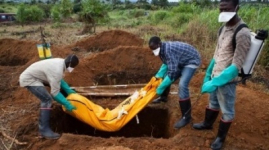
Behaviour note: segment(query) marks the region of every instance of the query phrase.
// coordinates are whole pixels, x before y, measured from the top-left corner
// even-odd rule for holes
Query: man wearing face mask
[[[250,32],[248,28],[242,28],[236,35],[236,44],[234,48],[233,43],[233,36],[236,29],[240,24],[244,24],[243,20],[236,14],[239,8],[239,0],[221,0],[219,5],[220,13],[219,18],[219,22],[224,22],[225,24],[221,31],[219,30],[220,35],[219,35],[217,44],[213,58],[210,64],[207,69],[202,88],[202,93],[210,93],[209,101],[209,105],[205,111],[205,118],[203,122],[194,124],[192,128],[199,130],[211,129],[218,115],[220,109],[222,113],[222,116],[220,120],[218,132],[217,136],[211,146],[212,149],[221,149],[225,140],[227,134],[231,124],[234,118],[235,112],[234,106],[235,104],[236,86],[237,76],[241,69],[251,45],[251,37]]]
[[[162,42],[159,37],[154,36],[149,39],[149,47],[153,52],[155,56],[159,56],[163,63],[155,76],[157,78],[162,78],[163,80],[162,82],[156,90],[157,95],[161,97],[167,97],[169,93],[167,89],[169,89],[171,84],[176,80],[180,78],[179,85],[179,104],[181,109],[182,117],[179,121],[175,123],[174,127],[178,129],[188,124],[191,120],[191,104],[189,90],[189,83],[194,74],[196,70],[201,64],[201,60],[199,52],[192,46],[186,43],[176,41]]]
[[[34,95],[41,100],[40,110],[39,127],[39,133],[40,137],[48,139],[59,139],[60,135],[52,131],[49,125],[50,113],[52,102],[53,99],[64,106],[68,111],[72,111],[72,110],[76,109],[62,94],[60,91],[61,88],[66,94],[76,93],[74,92],[63,79],[65,71],[71,73],[75,67],[79,64],[79,60],[77,56],[72,54],[65,59],[58,58],[54,58],[43,60],[36,62],[29,66],[26,70],[22,72],[19,78],[20,86],[25,87]],[[51,90],[49,94],[44,85],[50,85]]]

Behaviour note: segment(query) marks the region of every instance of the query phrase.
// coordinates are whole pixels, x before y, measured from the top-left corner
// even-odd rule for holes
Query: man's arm
[[[168,67],[167,65],[163,63],[160,68],[159,70],[155,75],[156,78],[164,78],[165,74],[167,73]]]
[[[61,82],[62,78],[61,80],[61,75],[57,75],[55,76],[51,75],[48,79],[51,87],[51,93],[53,97],[54,100],[64,106],[68,111],[73,111],[71,110],[76,109],[62,94],[60,91]]]
[[[172,53],[171,53],[170,49],[167,49],[166,52],[167,53],[166,56],[167,69],[167,73],[163,80],[156,90],[156,93],[159,95],[161,95],[167,87],[171,85],[174,82],[177,75],[176,72],[177,74],[178,68],[178,63],[177,63],[175,58],[174,58]]]

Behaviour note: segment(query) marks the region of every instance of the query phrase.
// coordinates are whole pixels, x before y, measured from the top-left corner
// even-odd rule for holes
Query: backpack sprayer
[[[264,45],[265,40],[268,36],[268,31],[266,30],[259,30],[258,29],[257,34],[253,32],[251,34],[251,44],[250,49],[248,53],[242,68],[241,70],[241,74],[238,75],[241,77],[242,77],[242,83],[245,84],[246,80],[251,77],[253,70],[254,67],[260,55]]]

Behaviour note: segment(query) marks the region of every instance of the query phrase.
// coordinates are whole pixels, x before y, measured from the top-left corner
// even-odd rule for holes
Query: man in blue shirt
[[[161,97],[154,101],[155,102],[166,101],[166,98],[169,93],[169,89],[171,84],[176,80],[180,78],[179,85],[179,102],[181,110],[182,118],[173,126],[178,129],[188,124],[191,120],[191,104],[189,90],[189,83],[194,74],[196,70],[201,64],[201,60],[199,52],[192,46],[186,43],[175,41],[161,42],[160,38],[156,36],[152,36],[149,41],[149,47],[153,52],[155,56],[159,56],[163,63],[159,70],[155,76],[157,78],[162,78],[163,80],[162,82],[156,90],[156,93]]]

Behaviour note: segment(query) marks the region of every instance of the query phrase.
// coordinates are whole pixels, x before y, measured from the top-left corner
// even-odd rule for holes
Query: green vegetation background
[[[95,18],[99,26],[107,26],[110,28],[126,29],[147,27],[149,28],[143,30],[140,36],[146,40],[153,34],[160,36],[164,40],[178,40],[192,44],[200,51],[205,60],[210,60],[214,52],[218,30],[222,24],[217,22],[219,13],[218,4],[212,3],[209,5],[197,5],[197,3],[181,3],[170,6],[162,7],[148,4],[144,5],[138,4],[118,4],[120,5],[100,4],[99,10],[92,8],[90,3],[87,8],[81,6],[81,3],[72,3],[68,0],[63,0],[57,4],[10,4],[4,3],[0,4],[0,13],[17,13],[17,21],[20,23],[37,22],[41,22],[47,19],[51,19],[55,23],[54,28],[60,26],[62,20],[68,17],[75,19],[79,19],[79,14],[85,10],[93,15],[98,13],[98,16],[104,16],[107,18]],[[240,6],[238,14],[248,25],[251,30],[255,32],[259,29],[269,29],[269,7],[264,4],[244,4]],[[267,69],[269,66],[269,48],[268,39],[267,39],[261,56],[258,63]],[[105,13],[103,12],[108,12],[107,15],[99,15]]]

